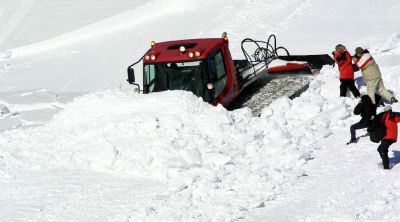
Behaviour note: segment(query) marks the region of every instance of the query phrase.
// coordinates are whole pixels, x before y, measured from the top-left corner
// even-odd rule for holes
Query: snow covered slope
[[[118,0],[104,0],[100,1],[94,0],[77,1],[79,0],[61,1],[35,0],[22,0],[18,1],[8,0],[1,0],[0,3],[1,6],[0,21],[4,21],[0,26],[0,51],[23,46],[45,40],[66,33],[114,15],[119,14],[127,10],[144,4],[147,1],[139,0],[134,1]]]
[[[380,160],[375,145],[362,136],[358,144],[346,146],[345,142],[349,139],[349,126],[360,119],[351,113],[358,100],[351,98],[339,98],[339,84],[336,68],[325,67],[306,92],[296,99],[280,98],[262,111],[261,117],[253,117],[247,108],[229,112],[220,106],[214,107],[187,92],[166,92],[147,95],[133,95],[126,83],[126,67],[142,55],[151,40],[159,41],[195,37],[217,37],[225,30],[229,33],[234,57],[240,57],[239,42],[245,37],[264,39],[271,33],[277,33],[278,44],[286,47],[293,53],[329,53],[338,42],[346,45],[352,52],[356,46],[368,47],[382,69],[385,85],[399,97],[400,69],[399,3],[393,0],[375,1],[258,0],[182,1],[118,1],[108,10],[111,1],[86,1],[78,5],[57,0],[31,0],[15,1],[2,0],[0,7],[1,30],[0,77],[0,179],[0,218],[5,221],[302,221],[398,221],[400,194],[399,174],[400,148],[398,144],[392,145],[390,155],[393,169],[384,172],[379,166]],[[11,38],[18,37],[19,32],[27,36],[26,44],[15,48]],[[61,30],[44,24],[48,16],[63,24]],[[47,10],[41,6],[48,4],[60,7]],[[400,111],[400,104],[394,104],[394,111]],[[21,26],[27,21],[32,22],[32,26]],[[36,14],[36,19],[29,20],[31,13]],[[34,35],[39,29],[43,35]],[[361,130],[358,135],[366,134]]]

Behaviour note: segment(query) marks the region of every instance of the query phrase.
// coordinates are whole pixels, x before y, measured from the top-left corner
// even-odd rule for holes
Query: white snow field
[[[278,36],[278,44],[286,47],[294,54],[330,53],[338,42],[346,45],[352,54],[357,45],[368,48],[380,66],[385,86],[399,98],[400,70],[400,2],[392,0],[375,1],[259,0],[233,0],[205,1],[185,0],[119,1],[0,0],[0,221],[125,221],[299,221],[304,222],[399,221],[400,201],[400,144],[390,146],[391,170],[383,170],[376,149],[378,145],[369,141],[363,130],[356,131],[360,139],[357,144],[347,145],[350,126],[361,118],[352,114],[357,101],[353,98],[339,98],[339,84],[337,67],[325,66],[302,95],[296,99],[280,98],[264,109],[260,117],[254,117],[248,108],[228,111],[221,106],[211,106],[188,92],[174,91],[144,95],[134,94],[126,81],[126,67],[140,58],[147,49],[151,40],[159,41],[203,37],[219,37],[223,31],[228,31],[233,57],[241,58],[240,42],[243,38],[266,39],[272,32]],[[393,104],[394,111],[400,111],[400,104]],[[360,91],[366,93],[366,87],[360,85]]]

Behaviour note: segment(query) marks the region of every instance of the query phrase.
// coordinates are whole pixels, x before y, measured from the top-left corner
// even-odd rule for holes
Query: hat
[[[385,112],[393,109],[392,108],[390,105],[386,105],[384,108],[384,110]]]
[[[339,45],[336,45],[335,49],[338,50],[346,48],[345,47],[345,46],[341,44],[337,44]]]
[[[364,48],[358,47],[355,49],[356,54],[362,54],[364,50],[362,49]]]

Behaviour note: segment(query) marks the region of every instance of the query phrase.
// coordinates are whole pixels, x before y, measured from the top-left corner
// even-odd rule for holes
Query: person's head
[[[345,50],[346,50],[345,46],[341,44],[337,44],[339,45],[336,45],[335,50],[337,53],[340,53],[344,51]]]
[[[372,100],[370,96],[368,95],[365,95],[361,96],[361,103],[366,104],[372,104]]]
[[[358,46],[355,50],[355,54],[359,56],[361,56],[363,54],[364,50],[363,48],[359,47]]]
[[[385,113],[386,112],[389,111],[393,110],[392,109],[391,105],[386,105],[384,108]]]

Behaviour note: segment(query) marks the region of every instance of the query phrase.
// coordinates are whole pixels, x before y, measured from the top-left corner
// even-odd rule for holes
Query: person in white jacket
[[[371,98],[373,103],[376,104],[375,98],[375,94],[378,94],[387,100],[393,103],[398,102],[396,98],[385,88],[382,80],[381,73],[379,67],[369,52],[369,51],[360,47],[356,47],[355,54],[353,59],[354,63],[361,71],[367,86],[367,93]]]

